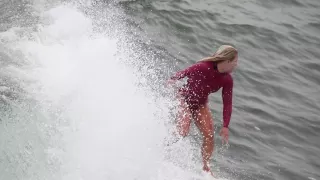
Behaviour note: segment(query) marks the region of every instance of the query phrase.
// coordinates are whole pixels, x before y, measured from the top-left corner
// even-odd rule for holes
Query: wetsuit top
[[[193,102],[192,103],[196,102],[198,104],[205,104],[208,100],[209,93],[213,93],[217,91],[222,87],[223,113],[223,126],[228,127],[230,121],[232,110],[232,101],[233,83],[233,79],[230,73],[220,73],[217,69],[216,63],[208,61],[201,61],[183,70],[176,73],[171,79],[178,80],[187,77],[188,79],[186,84],[180,90],[181,94],[188,99],[187,103]]]

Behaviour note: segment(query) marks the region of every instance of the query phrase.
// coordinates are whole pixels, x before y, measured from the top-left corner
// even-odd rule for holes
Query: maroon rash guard
[[[178,72],[170,78],[173,80],[178,80],[186,77],[188,78],[187,82],[183,87],[179,89],[180,94],[184,97],[187,104],[189,108],[194,113],[201,105],[205,105],[208,101],[208,97],[210,93],[213,93],[217,91],[222,87],[223,113],[223,126],[228,127],[230,121],[232,110],[232,101],[233,83],[233,79],[230,73],[222,73],[218,72],[216,63],[208,61],[203,61],[195,64],[183,70]]]

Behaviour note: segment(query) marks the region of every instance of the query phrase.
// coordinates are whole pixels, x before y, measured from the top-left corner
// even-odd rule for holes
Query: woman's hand
[[[175,80],[170,79],[168,81],[167,79],[165,86],[166,84],[167,89],[169,87],[173,87],[175,83]]]
[[[229,129],[227,127],[223,127],[220,132],[220,136],[222,137],[222,142],[223,144],[227,144],[228,142],[229,134],[228,136],[229,132]]]

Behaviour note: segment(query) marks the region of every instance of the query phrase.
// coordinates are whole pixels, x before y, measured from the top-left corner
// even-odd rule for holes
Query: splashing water
[[[167,135],[166,122],[170,120],[169,107],[173,105],[165,98],[151,96],[148,89],[143,86],[142,77],[147,78],[137,68],[139,64],[139,59],[129,60],[135,62],[136,66],[128,66],[123,60],[131,55],[118,53],[119,39],[98,33],[94,33],[92,20],[72,6],[63,5],[49,10],[42,14],[43,23],[37,25],[37,30],[28,31],[28,36],[18,36],[20,31],[27,31],[22,28],[13,28],[6,32],[0,34],[0,38],[18,59],[26,65],[22,66],[8,66],[4,69],[8,76],[17,81],[23,90],[21,100],[7,99],[8,104],[12,106],[10,111],[5,111],[8,115],[2,117],[1,138],[1,152],[4,152],[0,159],[1,179],[110,179],[196,179],[195,171],[201,166],[191,159],[200,158],[199,151],[193,151],[190,144],[187,140],[169,150],[165,148],[163,140]]]

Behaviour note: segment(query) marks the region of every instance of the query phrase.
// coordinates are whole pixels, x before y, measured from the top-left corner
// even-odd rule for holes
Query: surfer
[[[232,110],[233,79],[231,73],[237,65],[238,57],[238,51],[233,47],[229,45],[223,45],[211,56],[203,59],[185,69],[178,72],[169,79],[168,84],[173,86],[175,82],[186,77],[188,82],[177,90],[177,96],[180,102],[179,106],[177,122],[177,133],[183,137],[188,136],[191,119],[193,119],[195,124],[201,132],[203,139],[201,150],[203,165],[203,170],[212,174],[209,165],[209,161],[214,149],[214,137],[213,122],[208,103],[208,98],[209,94],[216,92],[222,87],[223,115],[223,126],[220,132],[223,144],[228,142],[229,130],[228,128],[231,116]]]

